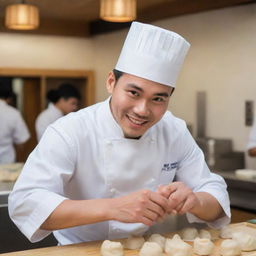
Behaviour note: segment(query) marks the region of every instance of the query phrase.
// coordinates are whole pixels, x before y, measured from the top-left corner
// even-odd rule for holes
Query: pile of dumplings
[[[241,255],[241,251],[243,251],[247,252],[256,250],[256,235],[248,234],[244,232],[239,232],[233,231],[231,227],[227,226],[222,229],[220,233],[220,237],[226,239],[221,243],[220,248],[220,254],[223,256],[236,256]],[[256,252],[255,255],[256,256]]]
[[[144,237],[136,237],[132,236],[126,239],[122,242],[114,242],[106,240],[102,243],[101,250],[101,256],[124,256],[124,249],[139,250],[138,256],[192,256],[194,253],[200,256],[204,256],[211,255],[215,247],[214,243],[212,241],[220,237],[225,239],[220,246],[220,255],[225,256],[237,256],[241,255],[241,251],[251,251],[256,250],[256,236],[243,233],[234,233],[228,226],[220,231],[216,230],[209,230],[202,229],[198,231],[196,228],[187,228],[180,231],[179,234],[175,234],[172,238],[167,237],[167,238],[159,234],[152,234],[146,241]],[[187,241],[193,241],[193,246],[186,242]]]

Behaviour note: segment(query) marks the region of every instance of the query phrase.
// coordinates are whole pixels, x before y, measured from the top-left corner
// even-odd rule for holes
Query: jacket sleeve
[[[220,228],[230,222],[231,213],[230,212],[230,204],[229,197],[226,184],[222,177],[210,171],[205,161],[204,155],[202,151],[198,146],[187,129],[185,129],[183,134],[179,145],[177,145],[183,153],[179,162],[179,166],[176,175],[176,180],[184,182],[187,185],[195,192],[206,192],[210,194],[215,197],[223,209],[225,214],[225,216],[218,219],[212,222],[207,223],[209,227],[216,228]],[[189,213],[188,212],[187,217],[189,222],[206,222]]]
[[[44,222],[53,211],[63,200],[67,199],[64,195],[65,182],[66,184],[72,176],[74,169],[75,149],[69,137],[64,132],[60,132],[51,125],[46,131],[39,144],[30,155],[9,197],[9,213],[11,218],[25,236],[32,242],[36,242],[41,240],[52,232],[40,229],[41,224]]]
[[[24,143],[30,138],[30,134],[26,124],[22,117],[20,113],[17,112],[16,119],[15,127],[13,133],[13,140],[14,144],[20,144]]]

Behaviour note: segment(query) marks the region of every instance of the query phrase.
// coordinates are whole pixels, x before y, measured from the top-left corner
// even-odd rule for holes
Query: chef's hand
[[[174,182],[168,185],[160,185],[158,188],[157,192],[161,195],[168,199],[168,208],[167,212],[169,213],[176,214],[183,214],[189,212],[190,212],[196,207],[200,205],[200,202],[198,198],[194,192],[182,182]]]
[[[168,199],[159,193],[148,190],[142,190],[135,192],[125,196],[117,198],[113,198],[110,206],[111,210],[112,219],[122,222],[130,223],[134,223],[139,222],[149,226],[153,225],[157,220],[162,218],[165,214],[167,210],[168,204]]]

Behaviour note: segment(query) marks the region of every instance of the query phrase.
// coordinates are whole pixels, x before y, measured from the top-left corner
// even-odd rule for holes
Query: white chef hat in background
[[[137,22],[133,22],[130,28],[117,63],[115,69],[130,74],[169,86],[175,87],[177,78],[186,55],[189,49],[190,45],[185,39],[176,33],[153,25]]]

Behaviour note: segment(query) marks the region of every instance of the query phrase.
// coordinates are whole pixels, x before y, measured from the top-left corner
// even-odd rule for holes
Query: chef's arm
[[[97,199],[93,200],[65,200],[59,205],[55,209],[41,226],[40,228],[46,230],[54,230],[72,227],[82,225],[94,223],[102,221],[108,220],[108,216],[107,209],[111,199]]]
[[[190,213],[194,215],[203,220],[208,221],[213,221],[221,217],[225,214],[220,204],[219,203],[213,196],[206,192],[198,192],[194,193],[197,198],[197,200],[196,200],[198,203],[194,205],[194,207],[188,211]]]
[[[249,156],[254,157],[256,156],[256,148],[250,148],[248,151]]]
[[[40,228],[46,230],[54,230],[89,224],[105,221],[112,220],[129,223],[135,223],[139,222],[149,226],[153,225],[158,219],[163,217],[166,212],[168,205],[168,199],[158,193],[147,190],[139,190],[128,195],[116,198],[97,199],[87,200],[65,200],[58,206],[55,209],[41,226]]]
[[[174,182],[169,185],[163,186],[158,187],[158,192],[164,196],[169,199],[169,208],[168,212],[173,213],[184,214],[188,212],[203,220],[208,221],[212,221],[217,219],[223,215],[224,217],[224,212],[218,201],[210,194],[206,192],[194,192],[182,182]]]

